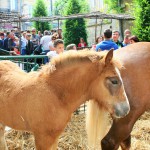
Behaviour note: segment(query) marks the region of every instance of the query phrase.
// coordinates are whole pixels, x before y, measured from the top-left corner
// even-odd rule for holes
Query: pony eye
[[[116,80],[112,80],[111,83],[115,85],[117,85],[119,82]]]

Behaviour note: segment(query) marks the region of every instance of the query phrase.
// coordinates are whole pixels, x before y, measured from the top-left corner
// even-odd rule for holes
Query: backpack
[[[33,52],[34,55],[40,55],[42,53],[43,49],[42,44],[38,45],[40,46],[37,46]]]

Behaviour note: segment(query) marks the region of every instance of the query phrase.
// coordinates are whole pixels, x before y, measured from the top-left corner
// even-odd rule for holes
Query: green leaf
[[[35,17],[48,16],[47,8],[45,4],[47,3],[43,2],[46,0],[36,0],[36,1],[33,11],[33,16]],[[44,32],[44,30],[50,30],[50,23],[46,22],[42,22],[36,21],[34,23],[34,27],[39,31]]]
[[[80,18],[76,19],[68,19],[64,21],[63,30],[63,34],[65,46],[66,46],[73,43],[77,45],[78,45],[79,41],[80,41],[80,37],[84,38],[84,39],[87,44],[87,39],[86,24],[84,19],[83,18]],[[68,0],[68,4],[66,8],[65,9],[65,14],[68,15],[74,14],[81,13],[82,9],[82,4],[81,6],[80,0]]]

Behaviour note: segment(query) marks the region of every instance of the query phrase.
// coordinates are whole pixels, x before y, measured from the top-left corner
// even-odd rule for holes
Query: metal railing
[[[44,59],[47,58],[47,55],[27,55],[19,56],[21,55],[17,56],[19,55],[15,56],[8,56],[4,55],[6,56],[0,56],[0,61],[3,60],[9,60],[17,64],[21,69],[26,71],[27,72],[34,71],[38,70],[41,64],[44,64]],[[73,113],[76,115],[81,114],[86,112],[87,107],[86,103],[82,105]]]
[[[86,113],[87,109],[87,104],[85,103],[81,105],[80,106],[74,113],[76,115],[84,113]]]
[[[10,55],[10,52],[6,50],[0,48],[0,56],[7,55],[7,56]]]
[[[44,59],[47,59],[47,56],[45,55],[27,55],[19,56],[21,55],[17,56],[19,55],[15,56],[0,56],[0,60],[9,60],[17,64],[18,64],[18,65],[21,69],[27,71],[25,72],[30,72],[32,70],[36,71],[42,63],[43,65],[44,63]]]

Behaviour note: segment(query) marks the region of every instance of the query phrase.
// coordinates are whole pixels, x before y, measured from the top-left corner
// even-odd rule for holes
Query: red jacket
[[[79,42],[78,47],[86,47],[86,43],[84,41],[84,44],[83,42],[84,46],[80,45],[83,43],[80,43]]]

